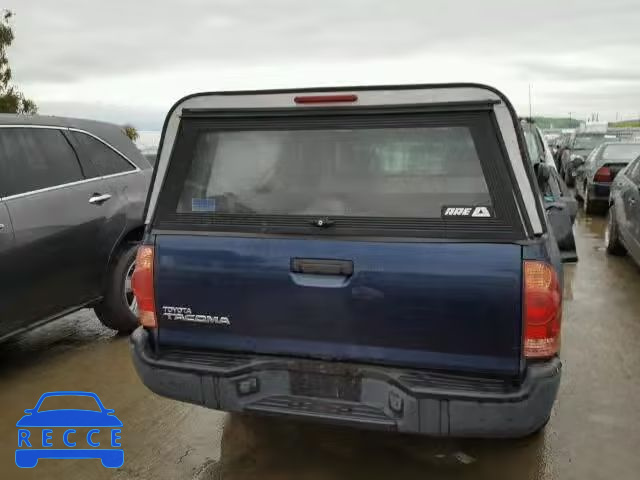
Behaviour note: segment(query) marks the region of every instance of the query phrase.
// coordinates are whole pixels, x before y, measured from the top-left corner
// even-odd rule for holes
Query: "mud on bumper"
[[[137,372],[147,387],[159,395],[216,409],[233,412],[247,412],[309,419],[337,424],[439,436],[472,437],[521,437],[538,430],[547,420],[557,393],[561,372],[561,364],[558,358],[529,366],[524,380],[516,384],[505,380],[456,375],[410,369],[244,354],[163,349],[161,355],[155,354],[150,344],[150,334],[140,327],[131,336],[132,355]]]

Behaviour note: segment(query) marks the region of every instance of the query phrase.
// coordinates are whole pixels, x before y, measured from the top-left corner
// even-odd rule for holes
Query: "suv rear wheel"
[[[595,205],[593,201],[589,199],[589,195],[588,186],[586,183],[584,187],[583,200],[583,204],[584,212],[589,215],[594,214],[595,212]]]
[[[614,255],[624,255],[627,251],[620,241],[617,224],[615,218],[614,205],[612,205],[609,210],[607,216],[607,224],[604,235],[605,245],[607,252]]]
[[[94,308],[96,315],[104,325],[123,334],[130,334],[137,326],[137,304],[131,286],[131,279],[135,265],[135,261],[138,248],[138,243],[128,243],[121,248],[109,269],[106,288],[102,302]]]
[[[564,174],[564,180],[565,184],[569,187],[573,187],[575,183],[575,180],[573,176],[565,169]]]

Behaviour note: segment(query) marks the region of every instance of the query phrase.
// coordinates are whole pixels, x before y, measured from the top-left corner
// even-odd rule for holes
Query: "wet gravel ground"
[[[544,435],[516,441],[445,440],[356,430],[273,419],[222,413],[161,398],[148,391],[140,382],[129,359],[128,341],[101,326],[90,311],[81,311],[0,345],[0,478],[71,479],[115,478],[120,479],[277,479],[390,478],[399,479],[640,479],[640,353],[640,270],[627,258],[607,257],[602,242],[603,218],[579,218],[576,227],[580,263],[565,269],[565,307],[563,331],[563,377],[559,397]],[[98,460],[41,460],[36,468],[22,471],[13,464],[17,437],[16,422],[27,408],[32,408],[42,393],[57,390],[83,390],[96,392],[107,408],[113,408],[123,422],[122,441],[125,454],[124,467],[114,470],[103,468]]]

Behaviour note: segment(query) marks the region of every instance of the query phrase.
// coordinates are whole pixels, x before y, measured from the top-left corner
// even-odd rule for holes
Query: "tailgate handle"
[[[295,273],[312,274],[318,275],[351,276],[353,273],[353,261],[347,260],[322,259],[291,258],[291,272]]]

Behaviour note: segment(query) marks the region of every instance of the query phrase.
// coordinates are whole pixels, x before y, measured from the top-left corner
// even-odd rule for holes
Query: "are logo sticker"
[[[484,218],[493,218],[493,213],[491,207],[485,206],[443,206],[441,212],[441,218],[461,217]]]

